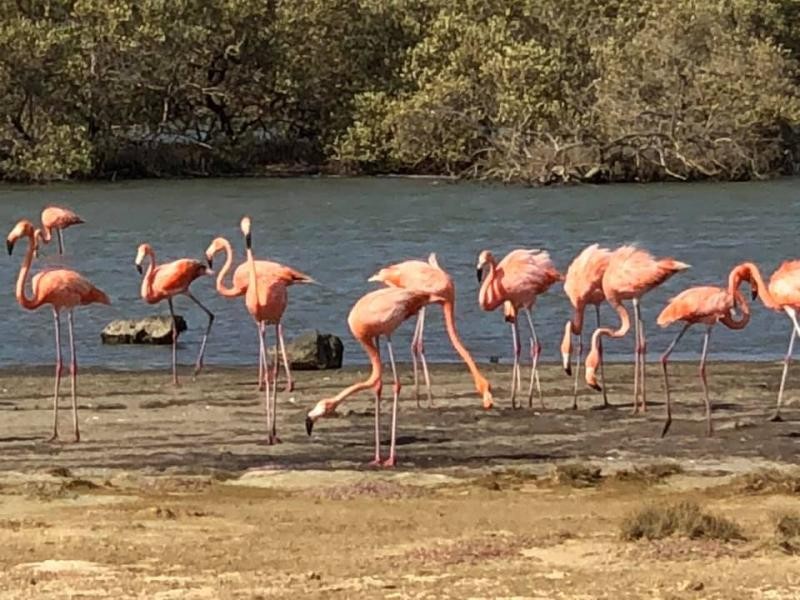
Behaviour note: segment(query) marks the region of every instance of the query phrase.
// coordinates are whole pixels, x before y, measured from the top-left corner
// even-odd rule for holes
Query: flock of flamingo
[[[576,409],[583,344],[584,313],[587,306],[594,305],[597,322],[585,361],[585,383],[603,393],[603,404],[608,407],[603,370],[602,337],[622,338],[629,332],[632,320],[623,302],[632,301],[635,344],[633,413],[646,410],[645,352],[647,339],[639,305],[644,294],[690,266],[672,258],[656,258],[644,249],[628,245],[611,250],[592,243],[573,260],[564,276],[557,270],[546,250],[515,249],[498,262],[488,249],[478,255],[479,306],[491,312],[502,306],[505,320],[510,323],[513,343],[513,363],[511,375],[511,406],[517,408],[516,395],[522,385],[520,364],[521,344],[517,321],[523,312],[529,325],[531,370],[527,404],[533,405],[534,390],[544,407],[537,365],[541,350],[532,313],[537,297],[561,281],[575,313],[566,323],[561,348],[564,371],[571,376],[573,353],[575,361],[573,405]],[[348,316],[348,325],[372,363],[370,376],[317,403],[306,415],[306,430],[310,436],[317,419],[333,414],[341,402],[358,391],[372,390],[375,401],[375,465],[392,466],[396,463],[397,410],[400,387],[391,341],[392,333],[411,316],[418,315],[411,346],[415,395],[419,406],[420,368],[426,385],[428,404],[432,403],[430,378],[424,352],[424,327],[426,306],[441,304],[448,337],[468,368],[485,409],[494,406],[491,386],[458,336],[454,318],[455,286],[432,253],[427,261],[409,260],[385,267],[368,279],[386,286],[367,293],[356,302]],[[159,265],[151,245],[140,244],[134,263],[142,276],[141,297],[150,304],[167,301],[172,319],[172,379],[178,386],[177,343],[173,297],[186,295],[207,314],[208,320],[195,365],[195,376],[202,370],[206,344],[215,316],[190,292],[190,284],[201,276],[212,275],[213,257],[225,251],[226,260],[216,279],[216,291],[228,298],[242,297],[259,333],[259,390],[264,391],[268,444],[281,442],[277,434],[278,347],[283,360],[287,390],[294,388],[280,321],[288,302],[287,288],[293,284],[316,283],[310,276],[279,263],[254,259],[250,217],[244,217],[240,224],[246,247],[246,260],[235,269],[230,287],[224,281],[234,262],[231,242],[218,236],[205,251],[207,264],[186,258]],[[667,359],[691,325],[706,326],[700,364],[708,436],[713,432],[705,367],[711,331],[718,322],[732,329],[743,329],[750,320],[750,307],[740,288],[745,281],[750,286],[753,300],[760,297],[765,307],[788,314],[792,327],[773,420],[779,420],[783,394],[795,339],[800,332],[796,311],[800,304],[800,260],[783,262],[766,285],[756,264],[744,261],[730,271],[727,287],[693,286],[671,299],[656,320],[662,328],[681,321],[681,329],[661,357],[666,397],[666,417],[661,436],[666,434],[672,421]],[[75,271],[61,268],[44,270],[32,277],[32,297],[25,292],[28,274],[41,244],[49,244],[55,230],[61,255],[64,251],[63,229],[85,222],[74,211],[50,205],[41,212],[41,228],[26,220],[19,221],[6,238],[9,255],[20,238],[27,238],[28,244],[16,284],[16,299],[28,311],[50,304],[54,315],[56,351],[52,438],[58,439],[59,390],[63,366],[61,351],[61,312],[66,312],[69,337],[72,413],[75,442],[80,440],[76,394],[77,365],[73,335],[73,308],[94,303],[110,304],[108,296]],[[384,337],[393,379],[393,399],[389,456],[382,460],[380,449],[380,407],[382,387],[382,365],[378,338]],[[617,329],[600,326],[600,305],[607,301],[621,319]],[[265,339],[268,324],[275,326],[276,348],[273,364],[269,365]]]

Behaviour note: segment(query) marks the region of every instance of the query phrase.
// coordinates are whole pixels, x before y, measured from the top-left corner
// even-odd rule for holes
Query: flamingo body
[[[52,231],[55,230],[57,234],[59,243],[59,254],[63,254],[64,250],[63,237],[63,230],[71,226],[86,222],[74,212],[67,208],[56,206],[47,206],[42,211],[41,216],[42,230],[34,230],[34,238],[40,239],[46,243],[50,242],[52,238]]]

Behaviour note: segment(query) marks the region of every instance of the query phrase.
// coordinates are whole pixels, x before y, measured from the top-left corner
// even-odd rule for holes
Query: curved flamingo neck
[[[141,290],[141,295],[144,297],[153,297],[153,283],[155,278],[156,264],[156,258],[155,253],[152,248],[148,248],[145,253],[146,256],[149,260],[149,264],[142,281]]]
[[[45,243],[49,244],[52,238],[51,232],[51,228],[43,223],[40,232],[40,237]]]
[[[572,320],[570,321],[571,325],[572,333],[575,335],[579,335],[582,331],[584,319],[585,307],[582,303],[575,306]]]
[[[627,311],[622,302],[611,296],[608,300],[620,318],[620,325],[618,329],[614,330],[607,328],[597,328],[592,335],[591,346],[592,351],[598,348],[600,337],[604,336],[617,338],[624,337],[630,329],[630,318]]]
[[[758,267],[753,263],[744,263],[740,266],[749,271],[750,275],[755,281],[758,288],[758,293],[764,305],[769,308],[778,311],[782,310],[783,306],[772,295],[768,287],[765,283]]]
[[[27,298],[25,291],[26,283],[32,262],[35,246],[33,235],[27,235],[28,241],[28,246],[18,275],[15,292],[16,299],[23,308],[31,310],[38,308],[42,303],[35,297]]]
[[[483,282],[479,291],[479,295],[478,300],[481,307],[485,310],[490,311],[495,309],[502,301],[502,299],[498,299],[496,294],[493,293],[493,287],[495,283],[496,275],[496,263],[494,257],[490,257],[486,262],[488,265],[488,273]]]
[[[229,241],[221,237],[221,243],[226,254],[226,259],[222,268],[218,274],[216,281],[216,289],[222,296],[229,297],[239,296],[240,292],[237,288],[233,287],[233,280],[230,287],[225,286],[224,280],[232,266],[233,258],[233,253],[231,245]]]
[[[449,337],[453,346],[462,359],[466,364],[474,380],[477,392],[484,395],[491,390],[487,380],[482,375],[471,355],[461,341],[456,329],[454,314],[454,301],[446,301],[442,305],[446,329]]]
[[[338,405],[350,396],[365,389],[373,388],[381,381],[382,371],[382,366],[379,353],[376,344],[376,339],[368,338],[359,340],[369,358],[372,370],[368,378],[360,382],[355,383],[341,391],[330,401],[327,410],[331,411],[335,410]]]
[[[750,310],[749,305],[745,297],[737,290],[733,293],[737,304],[741,310],[741,317],[738,319],[733,318],[730,314],[726,314],[724,317],[720,318],[720,322],[730,329],[735,330],[743,329],[750,321]]]

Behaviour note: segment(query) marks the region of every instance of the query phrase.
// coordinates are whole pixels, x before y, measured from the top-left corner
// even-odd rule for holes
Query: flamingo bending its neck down
[[[429,294],[396,287],[388,287],[369,292],[357,301],[349,314],[348,323],[353,335],[362,345],[370,360],[372,369],[369,377],[346,388],[334,397],[321,400],[306,414],[306,432],[311,435],[314,424],[319,418],[332,415],[339,404],[352,394],[365,389],[372,389],[375,397],[375,449],[374,460],[370,464],[390,467],[396,465],[396,432],[398,399],[401,386],[398,377],[391,344],[391,336],[397,327],[432,300]],[[382,386],[382,366],[379,353],[378,342],[380,336],[385,336],[393,377],[393,404],[390,449],[389,456],[385,461],[381,461],[380,448],[380,405]]]
[[[189,288],[192,282],[203,275],[213,275],[212,271],[199,261],[185,258],[157,266],[155,253],[149,244],[144,243],[139,245],[135,261],[135,266],[141,275],[143,271],[142,262],[149,257],[149,264],[142,281],[141,288],[141,297],[149,304],[155,304],[162,301],[167,300],[172,321],[172,364],[173,384],[179,385],[177,370],[177,331],[173,303],[173,298],[180,294],[187,296],[208,315],[208,323],[202,339],[201,345],[195,365],[194,376],[198,374],[202,368],[207,339],[214,320],[214,314],[198,300],[191,292]]]
[[[533,388],[535,382],[540,402],[544,406],[537,368],[541,347],[536,334],[531,311],[539,295],[545,292],[555,283],[563,280],[563,276],[557,271],[551,260],[548,252],[541,250],[518,249],[509,252],[498,264],[490,251],[484,250],[479,255],[477,265],[477,275],[479,283],[483,280],[479,291],[478,302],[481,308],[486,311],[492,311],[504,304],[505,320],[511,323],[514,361],[512,370],[511,397],[512,407],[516,407],[515,402],[516,392],[521,379],[519,361],[521,347],[516,317],[521,309],[525,311],[530,329],[530,351],[532,366],[528,395],[528,403],[532,408]]]
[[[719,322],[731,329],[737,330],[745,328],[751,318],[748,304],[738,288],[745,280],[751,284],[753,299],[757,298],[758,290],[757,285],[753,283],[751,273],[746,265],[738,265],[729,273],[728,289],[714,286],[696,286],[685,290],[672,299],[659,315],[657,321],[659,326],[666,327],[677,321],[683,321],[683,326],[661,357],[661,362],[665,385],[666,417],[661,436],[665,436],[672,422],[669,383],[667,369],[668,359],[678,342],[692,325],[699,323],[706,325],[700,362],[700,376],[703,389],[706,411],[707,435],[711,436],[713,432],[710,403],[705,368],[710,336],[713,327]],[[734,309],[739,309],[742,314],[738,320],[733,317]]]
[[[55,206],[48,206],[42,210],[41,217],[42,228],[34,230],[34,238],[49,244],[52,238],[52,231],[55,230],[58,238],[58,254],[63,255],[64,253],[63,230],[70,226],[85,223],[85,221],[74,212],[66,208]],[[36,255],[39,249],[35,249]]]
[[[60,312],[67,311],[70,357],[71,393],[74,437],[76,442],[80,440],[77,399],[77,361],[73,333],[73,311],[75,307],[96,303],[110,305],[109,297],[77,272],[65,269],[56,269],[38,273],[33,278],[32,283],[33,297],[28,297],[25,290],[27,277],[30,270],[36,243],[33,224],[26,220],[18,222],[7,237],[7,248],[10,255],[16,242],[23,237],[28,238],[28,247],[18,275],[15,294],[18,302],[25,309],[34,310],[45,304],[50,304],[53,311],[55,330],[56,354],[54,397],[53,406],[53,431],[50,441],[58,439],[58,416],[60,381],[63,368],[60,338]]]
[[[575,360],[575,371],[572,408],[577,410],[578,383],[583,351],[583,327],[585,307],[593,304],[595,308],[597,327],[600,328],[600,304],[606,299],[602,287],[602,280],[611,255],[611,251],[595,243],[584,249],[572,262],[567,270],[563,286],[565,292],[574,308],[573,318],[567,321],[561,347],[563,367],[567,375],[571,375],[572,336],[578,335],[578,345]],[[603,390],[603,407],[609,407],[605,386],[602,353],[602,346],[600,346],[600,379]]]
[[[401,288],[429,295],[430,300],[427,304],[437,303],[442,305],[446,330],[454,348],[466,364],[473,378],[475,386],[482,399],[484,409],[490,409],[493,404],[491,385],[481,373],[471,355],[461,341],[455,325],[455,287],[451,277],[439,264],[435,254],[431,252],[427,262],[416,260],[409,260],[385,267],[372,276],[368,280],[381,282],[391,287]],[[433,404],[429,374],[424,352],[423,334],[426,309],[424,305],[418,312],[417,323],[411,345],[415,396],[419,407],[419,383],[417,359],[421,362],[426,386],[429,406]]]
[[[790,260],[782,263],[779,267],[771,276],[768,285],[765,284],[759,269],[755,264],[750,262],[744,263],[740,266],[747,269],[757,287],[758,293],[764,305],[772,310],[785,312],[791,321],[792,331],[784,363],[775,412],[770,420],[777,421],[782,421],[781,412],[782,401],[789,365],[792,356],[795,339],[800,333],[800,326],[797,319],[797,312],[800,308],[800,260]]]
[[[656,259],[648,252],[633,246],[623,246],[612,252],[602,280],[603,292],[609,303],[619,315],[621,323],[618,329],[599,328],[594,331],[591,342],[591,348],[586,360],[585,380],[590,387],[600,390],[595,374],[600,360],[600,353],[599,349],[602,336],[618,338],[624,337],[630,328],[630,317],[622,302],[631,299],[634,310],[635,351],[634,391],[633,412],[639,412],[639,394],[641,390],[641,410],[646,410],[645,358],[646,348],[646,339],[640,311],[640,298],[649,291],[666,281],[676,273],[688,269],[689,265],[671,258]]]
[[[216,279],[216,290],[224,297],[233,298],[245,295],[248,287],[250,272],[250,267],[246,261],[239,265],[234,271],[231,286],[227,286],[224,281],[232,266],[233,254],[230,242],[226,238],[218,237],[211,242],[205,253],[209,268],[213,267],[213,257],[220,252],[226,252],[225,262]],[[317,282],[308,275],[276,262],[261,260],[255,261],[257,277],[268,282],[275,282],[287,286],[298,284],[313,284]],[[284,367],[287,379],[285,391],[291,392],[294,388],[292,375],[285,348],[281,318],[286,306],[285,302],[277,319],[278,339]],[[263,358],[259,357],[259,390],[263,390],[264,386]]]

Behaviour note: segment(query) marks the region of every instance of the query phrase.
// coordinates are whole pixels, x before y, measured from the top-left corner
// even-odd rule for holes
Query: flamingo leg
[[[639,409],[639,374],[640,370],[639,351],[639,321],[637,317],[637,307],[638,303],[636,299],[633,300],[634,312],[634,337],[635,341],[634,358],[635,362],[634,379],[633,414],[637,414]]]
[[[179,384],[177,370],[177,341],[178,335],[176,318],[175,316],[172,298],[168,298],[168,303],[172,324],[172,364],[173,384],[177,387]]]
[[[63,240],[63,236],[61,228],[57,228],[56,230],[58,239],[59,251],[59,255],[63,255],[65,251],[64,243]]]
[[[712,327],[708,326],[704,335],[703,346],[699,370],[703,389],[706,412],[706,433],[709,437],[713,435],[713,429],[711,417],[711,405],[709,397],[708,387],[706,375],[706,361],[710,337]]]
[[[265,325],[262,321],[257,322],[257,326],[259,337],[259,348],[260,346],[259,360],[261,364],[261,368],[265,374],[264,381],[264,390],[265,394],[264,403],[266,422],[268,433],[271,425],[270,410],[270,383],[269,379],[266,375],[268,370],[264,338],[266,334]]]
[[[413,370],[414,392],[417,408],[421,407],[420,401],[419,388],[418,358],[417,354],[418,348],[418,342],[420,334],[420,330],[422,315],[422,309],[417,317],[414,333],[412,338],[411,347],[412,366]]]
[[[200,350],[197,357],[194,370],[193,377],[197,377],[203,366],[203,361],[208,337],[215,317],[213,313],[200,302],[188,289],[184,294],[187,296],[201,308],[208,315],[208,323],[202,339]]]
[[[520,343],[516,321],[512,321],[511,324],[513,348],[513,363],[512,370],[511,393],[511,400],[512,408],[516,408],[516,403],[515,401],[517,388],[520,350]]]
[[[75,442],[79,442],[80,438],[78,418],[77,389],[77,363],[76,354],[73,331],[73,311],[71,310],[67,313],[68,324],[68,328],[70,351],[70,364],[71,386],[71,399],[73,418],[73,426]]]
[[[583,352],[583,336],[581,331],[578,335],[578,342],[575,360],[575,374],[573,394],[573,402],[572,409],[577,410],[578,406],[577,401],[579,386],[580,368]]]
[[[671,414],[671,405],[667,366],[668,359],[679,341],[690,327],[690,323],[686,323],[665,351],[661,358],[661,362],[665,387],[665,394],[666,418],[661,433],[661,437],[665,436],[669,429],[672,421]]]
[[[647,348],[644,322],[641,316],[641,311],[638,300],[636,303],[636,314],[639,325],[639,348],[640,370],[640,375],[641,379],[640,383],[641,399],[641,404],[642,412],[646,412],[647,408],[646,397],[646,348]]]
[[[59,401],[60,381],[63,368],[60,340],[60,317],[58,312],[54,308],[53,313],[54,317],[56,353],[55,378],[53,406],[53,434],[47,441],[54,441],[58,439],[58,409]]]
[[[608,401],[604,375],[604,363],[602,337],[601,336],[598,341],[598,348],[600,359],[599,365],[600,381],[602,389],[603,399],[603,407],[606,408],[611,407]],[[597,328],[600,329],[600,306],[596,304],[595,307]],[[577,388],[577,379],[576,381],[576,390]]]
[[[386,340],[390,363],[393,376],[393,402],[391,428],[390,448],[389,457],[381,465],[385,467],[394,467],[396,464],[396,441],[397,417],[399,394],[401,386],[397,373],[390,336],[386,336]]]
[[[786,355],[784,359],[784,363],[778,396],[776,409],[774,414],[771,418],[770,421],[780,422],[782,419],[780,412],[784,390],[790,362],[792,357],[794,343],[797,336],[797,332],[793,326],[789,344]]]
[[[261,346],[259,344],[258,376],[258,390],[263,391],[265,386],[264,379],[265,375],[264,370],[264,359]],[[259,330],[259,334],[262,335],[260,328]]]
[[[277,323],[277,328],[278,336],[282,358],[287,380],[285,391],[290,392],[294,391],[294,382],[292,377],[291,370],[286,350],[285,342],[283,334],[283,328],[281,323]]]
[[[430,377],[424,350],[424,329],[426,309],[424,307],[420,309],[418,320],[419,326],[418,349],[418,354],[422,367],[426,388],[429,408],[433,407],[433,400],[431,388]]]
[[[281,441],[277,434],[277,398],[278,382],[279,358],[276,346],[274,355],[273,368],[273,373],[272,404],[271,413],[272,419],[270,435],[270,444],[281,443]],[[275,327],[276,333],[276,337],[278,337],[280,333],[280,325],[276,323]]]
[[[380,446],[381,442],[380,437],[380,411],[382,387],[382,382],[379,378],[374,388],[375,404],[374,434],[375,444],[375,452],[373,460],[368,464],[371,466],[380,466],[382,462],[380,454]],[[380,353],[380,341],[377,336],[374,340],[375,347],[378,353]]]
[[[530,344],[531,350],[532,367],[528,393],[529,408],[533,407],[533,387],[535,383],[541,407],[545,409],[538,370],[538,363],[541,351],[541,345],[536,334],[531,312],[529,307],[525,310],[531,333]]]

